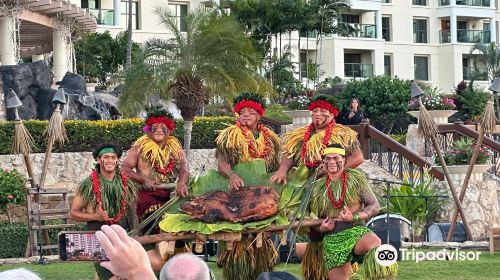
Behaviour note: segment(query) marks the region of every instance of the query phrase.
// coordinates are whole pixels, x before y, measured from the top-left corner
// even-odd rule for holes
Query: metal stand
[[[389,223],[390,214],[389,211],[389,206],[390,198],[418,198],[425,199],[425,201],[426,224],[427,224],[427,220],[428,202],[429,198],[448,198],[448,196],[441,196],[431,195],[427,196],[416,195],[418,196],[412,195],[391,195],[390,196],[389,191],[391,187],[391,184],[395,184],[403,186],[412,186],[411,184],[405,183],[404,183],[382,179],[366,178],[369,180],[378,182],[382,182],[386,183],[386,195],[383,195],[386,201],[387,210],[386,213],[386,223],[385,223],[387,238],[387,244],[389,244],[389,239],[390,241],[389,234],[390,236]]]

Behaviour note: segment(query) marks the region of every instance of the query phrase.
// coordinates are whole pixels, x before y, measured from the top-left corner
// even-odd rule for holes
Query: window
[[[170,14],[174,16],[175,17],[177,22],[177,26],[181,32],[186,32],[187,30],[187,26],[185,20],[186,15],[187,17],[188,6],[185,4],[169,4],[168,7]]]
[[[384,75],[388,76],[392,76],[392,70],[391,55],[384,55]]]
[[[414,43],[427,43],[427,20],[425,19],[414,19],[413,22],[413,27]]]
[[[360,15],[346,14],[342,14],[342,22],[347,23],[360,23],[359,16]]]
[[[382,36],[385,41],[391,41],[390,22],[390,17],[382,17]]]
[[[418,5],[425,6],[427,5],[427,0],[412,0],[412,4],[414,5]]]
[[[303,52],[301,52],[300,55],[300,77],[303,78],[307,78],[307,54]]]
[[[121,1],[121,19],[120,23],[123,28],[127,28],[128,24],[128,13],[129,15],[128,8],[129,5],[128,1]],[[139,3],[134,1],[133,3],[132,1],[132,29],[136,29],[135,30],[139,29],[139,28],[138,7]]]
[[[99,7],[99,2],[96,0],[81,0],[81,7],[84,8],[98,9]]]
[[[422,80],[427,81],[429,80],[428,61],[428,57],[426,56],[415,56],[414,59],[414,65],[415,69],[414,76],[416,80]]]

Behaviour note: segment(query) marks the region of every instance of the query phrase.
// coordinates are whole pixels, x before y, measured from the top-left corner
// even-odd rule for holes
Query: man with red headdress
[[[268,172],[273,172],[277,169],[279,162],[280,139],[272,130],[258,123],[265,113],[265,103],[261,96],[255,93],[243,93],[234,99],[234,111],[237,116],[236,124],[232,125],[221,131],[216,140],[216,151],[218,162],[218,170],[221,174],[229,179],[229,188],[236,191],[244,186],[244,182],[232,168],[239,163],[251,162],[256,159],[264,159]],[[271,240],[265,237],[260,248],[251,236],[243,236],[241,241],[234,243],[232,251],[223,250],[218,260],[218,264],[222,265],[225,279],[255,280],[261,272],[271,271],[276,262],[276,254],[274,246]]]
[[[232,189],[239,189],[244,184],[240,177],[232,169],[233,166],[239,163],[249,162],[260,158],[265,160],[268,172],[273,172],[277,169],[279,162],[280,139],[272,130],[257,122],[263,117],[265,110],[265,103],[260,95],[253,93],[243,93],[234,99],[234,111],[238,118],[235,125],[232,125],[221,131],[216,140],[216,144],[218,164],[218,169],[220,173],[229,178],[230,182],[228,186]]]
[[[141,221],[161,207],[166,202],[169,200],[170,192],[165,188],[166,184],[175,182],[177,179],[176,188],[176,193],[184,198],[187,194],[187,185],[189,173],[187,161],[180,142],[175,137],[171,135],[174,129],[174,124],[172,115],[168,112],[162,109],[153,109],[148,113],[143,130],[145,134],[135,141],[129,150],[125,159],[122,165],[122,170],[126,172],[127,176],[142,186],[139,191],[137,205],[137,215]],[[148,252],[154,271],[161,270],[163,262],[159,254],[155,249]]]
[[[355,168],[363,162],[363,156],[357,136],[356,132],[350,128],[336,123],[335,119],[339,113],[333,102],[332,97],[324,95],[319,95],[312,98],[307,109],[312,112],[312,122],[307,126],[296,129],[286,134],[283,139],[283,156],[279,168],[271,178],[271,182],[285,183],[288,170],[295,165],[304,165],[310,168],[315,168],[320,165],[322,158],[322,151],[328,146],[335,143],[340,145],[347,151],[346,163],[346,167],[351,168]]]

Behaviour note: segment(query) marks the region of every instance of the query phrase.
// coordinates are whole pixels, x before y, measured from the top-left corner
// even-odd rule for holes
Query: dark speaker
[[[446,241],[447,236],[452,223],[432,223],[427,227],[426,234],[426,241],[432,242],[433,241]],[[467,235],[464,227],[462,221],[456,224],[454,233],[451,240],[453,242],[463,242],[467,240]]]
[[[398,261],[402,260],[401,259],[400,249],[401,247],[401,237],[400,228],[398,227],[389,227],[388,231],[386,228],[374,227],[375,228],[370,228],[381,240],[382,244],[387,244],[387,234],[389,234],[389,244],[393,246],[397,250],[398,254]]]
[[[203,251],[200,253],[195,252],[195,246],[192,246],[192,253],[198,255],[215,256],[217,253],[218,242],[212,240],[208,240],[204,245],[203,247]]]

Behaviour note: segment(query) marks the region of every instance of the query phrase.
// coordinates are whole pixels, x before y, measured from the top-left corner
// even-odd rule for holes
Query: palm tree
[[[474,64],[477,73],[478,65],[481,65],[487,69],[488,78],[492,83],[496,77],[500,75],[500,50],[494,42],[487,44],[480,43],[478,42],[473,45],[470,51],[470,54],[477,50],[481,53],[475,57]],[[493,91],[494,102],[496,107],[496,118],[500,120],[500,106],[498,101],[497,92]]]
[[[173,96],[184,120],[184,147],[187,153],[190,148],[192,125],[195,115],[212,96],[223,96],[230,100],[239,92],[250,90],[263,93],[272,91],[272,87],[261,77],[257,73],[257,68],[261,63],[251,41],[233,17],[215,11],[207,13],[196,12],[188,14],[184,19],[182,32],[177,20],[162,8],[156,8],[155,12],[160,18],[160,22],[173,34],[173,38],[167,40],[159,39],[152,39],[144,43],[144,58],[138,63],[133,65],[126,73],[124,91],[120,98],[120,108],[125,116],[133,116],[140,112],[148,102],[148,98],[156,95],[165,98]]]

